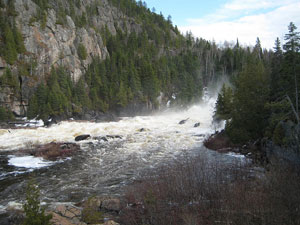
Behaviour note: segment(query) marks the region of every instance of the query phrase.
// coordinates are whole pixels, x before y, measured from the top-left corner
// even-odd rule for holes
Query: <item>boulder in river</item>
[[[85,135],[80,135],[76,137],[75,136],[75,141],[82,141],[87,139],[91,137],[89,134],[83,134]]]
[[[200,122],[196,123],[194,125],[195,128],[200,126]]]
[[[42,157],[47,160],[52,160],[52,161],[63,158],[72,156],[76,152],[80,149],[79,145],[72,143],[57,143],[53,142],[48,144],[38,146],[36,149],[33,149],[29,150],[31,155],[33,155],[36,157]],[[26,154],[26,149],[25,152]]]
[[[114,139],[122,139],[122,136],[120,135],[106,135],[107,138]]]
[[[51,117],[47,120],[42,121],[44,122],[44,126],[49,127],[53,125],[53,124],[57,124],[57,119],[55,117]]]
[[[186,121],[190,118],[186,118],[188,119],[182,120],[178,123],[181,125],[182,125],[186,123]]]

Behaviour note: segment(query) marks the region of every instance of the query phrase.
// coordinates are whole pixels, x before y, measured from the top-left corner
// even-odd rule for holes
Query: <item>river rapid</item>
[[[126,117],[117,122],[98,123],[90,122],[66,121],[54,125],[49,128],[22,129],[0,130],[0,211],[8,204],[15,201],[20,202],[24,201],[27,181],[32,178],[39,184],[44,202],[78,202],[92,195],[107,194],[121,195],[123,187],[142,177],[144,173],[175,160],[179,160],[184,155],[194,156],[200,153],[210,155],[216,160],[230,161],[234,159],[243,160],[243,157],[231,154],[223,155],[208,150],[203,147],[203,140],[218,129],[222,128],[224,124],[213,125],[212,118],[216,98],[207,97],[204,101],[185,110],[175,111],[170,110],[149,116]],[[39,144],[46,144],[52,142],[75,142],[73,138],[82,134],[91,134],[91,139],[80,142],[81,149],[79,153],[71,157],[55,162],[51,162],[31,156],[18,156],[18,149],[27,148]],[[117,135],[122,138],[108,138],[108,142],[98,139],[106,135]],[[182,124],[178,123],[183,120],[187,121]],[[197,123],[201,124],[197,127],[193,127]]]

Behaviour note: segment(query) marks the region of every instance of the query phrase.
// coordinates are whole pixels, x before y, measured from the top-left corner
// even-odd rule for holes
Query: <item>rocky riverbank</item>
[[[210,150],[214,150],[221,153],[225,153],[234,152],[234,153],[243,155],[246,157],[250,158],[254,163],[260,164],[264,164],[269,161],[268,160],[266,152],[263,147],[263,144],[261,140],[258,140],[254,142],[248,142],[247,144],[241,145],[236,144],[232,143],[230,139],[226,134],[224,130],[220,131],[213,134],[204,141],[204,146]]]
[[[84,225],[89,224],[116,225],[120,224],[114,221],[119,221],[119,215],[123,206],[120,199],[115,197],[107,196],[95,196],[83,201],[76,204],[68,203],[52,203],[47,206],[46,214],[51,214],[52,216],[51,223],[54,225]],[[15,203],[7,206],[6,212],[0,215],[0,224],[15,225],[21,224],[25,216],[22,204]]]

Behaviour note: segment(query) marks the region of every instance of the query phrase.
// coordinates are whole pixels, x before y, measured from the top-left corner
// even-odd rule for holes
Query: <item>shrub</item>
[[[299,212],[300,198],[300,169],[292,166],[286,167],[280,166],[270,167],[268,172],[261,174],[258,172],[254,172],[246,166],[241,166],[237,163],[232,165],[219,164],[216,159],[197,157],[195,159],[187,158],[179,161],[172,165],[160,169],[153,175],[147,176],[141,181],[128,188],[125,198],[125,206],[122,212],[121,224],[147,224],[151,225],[170,224],[218,224],[247,225],[266,224],[279,225],[300,224],[300,216]]]
[[[78,51],[78,55],[81,60],[86,60],[87,56],[87,52],[85,46],[84,45],[80,43],[77,50]]]
[[[88,224],[97,224],[103,222],[103,216],[102,212],[99,211],[99,207],[98,205],[94,203],[93,198],[92,196],[91,198],[89,198],[85,204],[83,209],[82,212],[82,221]]]
[[[23,225],[51,225],[50,221],[52,217],[52,215],[45,215],[45,209],[40,206],[40,199],[39,201],[40,196],[40,192],[38,186],[32,181],[31,180],[28,184],[26,191],[26,202],[23,207],[24,207],[25,215],[26,216]]]

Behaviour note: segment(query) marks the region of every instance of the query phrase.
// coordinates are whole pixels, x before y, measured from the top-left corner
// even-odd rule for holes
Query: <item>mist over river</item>
[[[44,202],[76,202],[95,194],[120,194],[123,187],[139,178],[145,173],[175,160],[179,160],[184,155],[206,154],[211,155],[214,160],[226,161],[236,159],[241,160],[243,159],[233,155],[223,155],[203,148],[203,140],[217,129],[222,129],[223,123],[217,127],[211,123],[214,109],[215,98],[206,96],[203,102],[185,110],[175,111],[168,110],[161,113],[149,116],[126,117],[117,122],[98,123],[88,122],[65,121],[47,128],[41,127],[34,129],[26,129],[0,130],[0,210],[12,201],[23,202],[25,195],[25,189],[28,179],[34,178],[39,185]],[[55,162],[46,161],[40,158],[18,155],[18,149],[27,148],[31,146],[53,142],[75,142],[73,138],[82,134],[91,134],[91,139],[80,142],[81,149],[79,153],[71,157]],[[108,138],[107,142],[98,138],[107,135],[117,135],[121,138]],[[178,123],[183,120],[187,121],[182,124]],[[193,127],[197,123],[201,124],[197,127]]]

